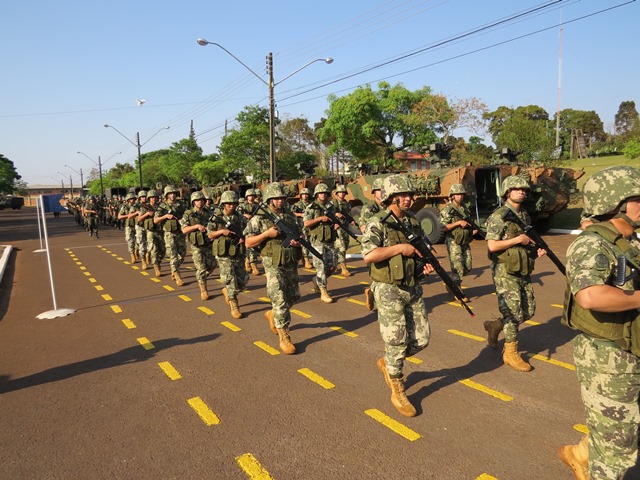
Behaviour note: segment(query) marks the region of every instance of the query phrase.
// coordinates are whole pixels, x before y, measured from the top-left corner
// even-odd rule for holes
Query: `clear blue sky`
[[[400,82],[411,90],[427,86],[452,98],[478,97],[492,109],[502,106],[540,105],[552,116],[557,106],[560,22],[565,22],[563,33],[561,108],[595,110],[609,130],[621,101],[634,100],[640,109],[640,91],[637,34],[640,1],[623,5],[627,0],[484,0],[327,0],[323,2],[246,0],[231,2],[204,0],[151,0],[94,2],[74,0],[3,0],[0,5],[0,60],[0,153],[14,162],[19,174],[30,184],[59,184],[63,173],[79,183],[79,176],[64,165],[86,174],[96,165],[76,151],[80,150],[96,161],[99,154],[107,169],[117,162],[134,162],[137,149],[104,123],[112,124],[133,142],[139,131],[144,152],[167,147],[188,135],[189,123],[193,119],[198,141],[206,154],[216,151],[226,119],[231,126],[235,115],[250,103],[266,106],[267,87],[222,50],[214,46],[200,47],[195,41],[199,37],[221,44],[265,79],[265,54],[273,51],[276,82],[315,58],[334,57],[334,64],[315,63],[275,87],[279,117],[305,116],[313,125],[327,110],[327,94],[345,95],[359,85],[386,80],[393,84]],[[363,73],[358,72],[420,50],[425,51]],[[483,28],[538,7],[538,11],[489,28]],[[136,106],[136,99],[147,99],[145,105]],[[165,125],[172,127],[150,138]]]

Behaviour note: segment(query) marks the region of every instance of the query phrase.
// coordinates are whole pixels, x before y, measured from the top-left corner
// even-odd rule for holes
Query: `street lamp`
[[[315,62],[322,61],[328,64],[333,63],[333,58],[319,58],[311,61],[301,67],[283,78],[277,82],[274,81],[273,68],[273,56],[270,51],[267,56],[267,67],[269,78],[268,83],[259,75],[228,50],[218,43],[206,41],[206,39],[198,38],[197,43],[202,46],[211,45],[215,45],[224,51],[242,65],[268,87],[269,91],[269,133],[270,149],[269,153],[270,175],[270,182],[276,181],[275,148],[275,105],[274,90],[276,85],[278,85]]]
[[[71,174],[69,174],[70,186],[70,196],[72,200],[73,198],[73,185],[72,178]],[[66,174],[63,173],[58,171],[59,174],[65,176],[66,179]]]
[[[82,168],[80,168],[80,172],[77,171],[73,168],[67,164],[64,166],[70,169],[80,176],[81,186],[79,198],[83,196],[83,188],[84,184],[83,179],[83,172]],[[73,193],[72,196],[73,198]]]
[[[142,170],[141,147],[147,143],[154,137],[163,130],[169,129],[170,126],[163,127],[151,136],[145,143],[141,144],[139,132],[136,133],[136,141],[135,143],[127,137],[115,127],[111,125],[105,124],[104,125],[105,128],[112,128],[130,143],[137,148],[137,152],[139,175],[139,187],[141,191],[143,187],[142,178]]]
[[[100,155],[97,162],[83,152],[77,150],[77,154],[81,154],[87,158],[99,167],[99,173],[101,192],[101,196],[104,196],[104,190],[103,181],[102,168],[103,162],[102,164]],[[105,163],[115,156],[123,152],[116,152],[103,163]],[[81,170],[81,183],[82,181],[82,168]],[[67,167],[72,168],[67,165]]]

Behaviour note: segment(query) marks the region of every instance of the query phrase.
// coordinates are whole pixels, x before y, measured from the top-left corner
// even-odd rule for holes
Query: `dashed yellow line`
[[[254,342],[254,346],[255,345],[271,355],[275,356],[280,354],[280,352],[267,344],[261,341],[258,341]]]
[[[100,296],[106,301],[110,301],[113,300],[111,296],[108,294],[104,294]]]
[[[94,278],[89,278],[88,281],[89,279],[90,283],[95,283],[98,281]]]
[[[150,279],[150,280],[156,283],[160,283],[161,281],[160,279],[153,277],[151,278]]]
[[[187,401],[192,408],[200,417],[204,423],[208,426],[216,425],[220,423],[220,419],[206,404],[200,397],[194,397],[187,400]]]
[[[333,277],[331,278],[346,279],[346,277],[339,275],[335,274],[331,276]]]
[[[297,371],[304,376],[326,389],[330,389],[335,388],[335,385],[314,372],[307,368],[302,368]]]
[[[124,264],[127,265],[131,265],[131,262],[129,261],[124,261]]]
[[[141,338],[137,338],[137,340],[142,347],[146,350],[150,350],[155,348],[155,346],[145,337],[139,337]]]
[[[448,332],[453,334],[456,335],[471,339],[482,342],[486,341],[486,339],[482,337],[464,332],[454,329],[449,329]]]
[[[86,276],[91,276],[92,274],[90,272],[86,272],[86,271],[82,273]]]
[[[202,306],[201,306],[197,309],[208,315],[213,315],[215,312],[206,307]]]
[[[86,267],[85,266],[81,266],[83,265],[82,262],[74,262],[81,267],[79,267],[82,271],[86,270]]]
[[[354,333],[355,332],[348,331],[341,327],[337,326],[331,326],[330,329],[338,332],[349,337],[354,338],[358,337],[358,334]]]
[[[189,296],[185,295],[180,295],[177,297],[183,300],[183,301],[188,302],[192,301],[192,300]]]
[[[122,308],[117,305],[112,305],[111,308],[114,313],[122,313]]]
[[[292,309],[291,308],[290,313],[294,314],[303,318],[309,318],[313,317],[311,315],[296,309]]]
[[[121,257],[117,257],[117,260],[121,261],[124,259]]]
[[[577,369],[574,365],[564,362],[549,358],[539,354],[534,354],[536,355],[532,355],[532,358],[551,364],[574,371]]]
[[[457,307],[462,308],[462,304],[458,302],[450,301],[452,302],[447,302],[447,304]],[[473,310],[473,306],[472,306],[467,303],[467,307],[468,306],[470,310]]]
[[[577,424],[572,427],[575,429],[575,430],[586,435],[589,434],[589,429],[587,425],[581,424]]]
[[[176,290],[172,287],[168,285],[163,285],[164,286],[162,287],[168,291],[173,291]]]
[[[113,253],[111,253],[112,258],[113,257],[117,257],[117,254]]]
[[[94,288],[98,291],[103,291],[104,289],[105,288],[100,285],[95,285]]]
[[[360,306],[366,306],[366,303],[358,300],[349,298],[350,299],[347,299],[348,302],[356,304]]]
[[[420,359],[415,357],[407,357],[406,360],[412,363],[417,364],[422,364],[423,362],[424,361]]]
[[[369,285],[369,282],[360,281],[359,284],[364,285]]]
[[[565,307],[561,304],[551,304],[552,307],[554,307],[562,309]]]
[[[172,380],[177,380],[182,378],[182,377],[178,371],[172,366],[170,362],[166,361],[158,363],[158,365],[168,377]]]
[[[267,297],[259,297],[259,301],[260,300],[267,303],[271,303],[271,300]]]
[[[535,326],[539,326],[540,324],[541,323],[531,320],[527,320],[522,323],[527,323],[527,324]]]
[[[495,477],[485,473],[484,473],[477,477],[476,476],[476,480],[498,480],[497,477]]]
[[[132,267],[131,268],[135,270],[140,270],[140,267],[136,265],[132,265]]]
[[[149,272],[144,271],[140,271],[139,273],[144,276],[149,276]]]
[[[268,472],[258,461],[252,454],[248,453],[240,456],[235,459],[237,463],[240,467],[251,480],[272,480],[272,478]]]
[[[128,319],[122,319],[122,323],[124,324],[126,328],[131,329],[135,329],[136,327],[136,326],[132,320]]]
[[[507,395],[480,384],[469,379],[459,380],[460,384],[461,383],[484,393],[506,402],[513,400],[513,397]]]
[[[415,441],[422,437],[421,435],[402,424],[389,417],[377,409],[369,409],[364,412],[369,416],[394,432],[410,441]]]
[[[231,322],[227,321],[224,321],[220,323],[222,324],[222,325],[234,332],[238,332],[242,329]]]

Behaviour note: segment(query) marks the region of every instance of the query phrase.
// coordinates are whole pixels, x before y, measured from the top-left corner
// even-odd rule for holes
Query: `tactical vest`
[[[578,330],[594,338],[609,340],[614,342],[623,349],[635,355],[640,357],[640,321],[636,321],[638,316],[638,311],[634,309],[622,312],[600,312],[586,309],[579,305],[571,291],[568,283],[565,295],[564,308],[561,323],[573,329]],[[602,222],[589,226],[581,235],[598,235],[611,245],[614,253],[617,257],[622,255],[637,264],[640,260],[640,251],[627,240],[622,235],[610,222]],[[629,274],[629,267],[625,273]]]
[[[135,228],[136,221],[134,216],[134,218],[130,218],[126,219],[125,224],[125,226],[132,228]],[[134,211],[136,210],[134,206],[132,206],[128,208],[128,214],[130,214]]]
[[[457,245],[467,245],[471,243],[472,239],[472,230],[458,226],[446,233],[451,236]],[[460,212],[457,207],[452,204],[448,208],[454,210],[454,216],[464,220],[465,216],[465,212]]]
[[[168,220],[164,220],[162,223],[162,229],[167,232],[175,233],[180,230],[179,223],[179,218],[182,218],[185,210],[182,203],[177,202],[172,204],[164,203],[162,204],[162,208],[167,211],[164,214],[169,213],[178,218]]]
[[[215,256],[224,257],[240,257],[245,255],[246,249],[244,243],[238,243],[238,238],[221,235],[215,239],[213,241],[212,251]],[[230,220],[233,226],[237,231],[241,231],[242,227],[240,217],[237,215],[233,215]],[[216,222],[217,226],[221,223]]]
[[[310,235],[314,240],[325,243],[329,243],[333,242],[336,238],[336,234],[332,224],[320,222],[314,226],[309,228]],[[317,202],[314,202],[309,206],[316,211],[316,218],[324,215],[321,208]],[[329,206],[324,206],[327,207],[332,208]]]
[[[285,235],[281,233],[278,237],[270,239],[264,243],[260,253],[263,256],[267,256],[272,258],[273,266],[286,266],[298,263],[302,258],[302,252],[300,247],[284,247],[283,242],[285,238]],[[265,218],[264,219],[269,228],[274,226],[273,222]]]
[[[211,240],[206,234],[199,230],[189,232],[188,237],[189,242],[195,247],[205,247],[211,244]],[[203,225],[201,216],[204,217],[205,213],[203,210],[200,214],[194,210],[189,212],[188,217],[189,225],[192,226],[199,225]]]
[[[415,285],[415,261],[413,257],[407,257],[399,254],[383,261],[369,264],[369,273],[372,280],[375,281],[399,286],[410,287]],[[388,244],[383,246],[392,246],[403,243],[409,243],[407,239],[403,233],[382,224],[384,233],[388,236],[389,240]],[[404,215],[404,222],[409,221],[409,226],[416,235],[423,235],[420,226],[416,219],[412,216]],[[372,219],[380,220],[385,212],[383,211],[375,215]]]
[[[507,273],[511,275],[528,275],[534,270],[534,259],[530,256],[527,248],[520,244],[499,252],[494,252],[488,251],[488,257],[492,262],[505,264]],[[505,222],[507,226],[504,239],[511,239],[525,233],[518,223],[506,220],[504,220],[510,210],[508,206],[503,206],[495,210]]]

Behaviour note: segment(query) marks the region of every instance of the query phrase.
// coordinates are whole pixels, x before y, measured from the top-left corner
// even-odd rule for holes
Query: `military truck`
[[[415,214],[429,240],[433,243],[442,242],[445,233],[439,220],[439,212],[449,201],[448,191],[452,185],[458,183],[463,184],[468,194],[466,199],[477,224],[482,227],[487,217],[502,203],[500,193],[503,179],[511,175],[522,175],[528,178],[533,189],[524,206],[530,214],[536,230],[540,233],[548,230],[551,217],[568,207],[571,194],[577,192],[577,180],[585,173],[568,168],[553,168],[542,166],[529,167],[518,165],[516,161],[517,153],[507,149],[496,151],[497,157],[492,165],[462,166],[452,166],[445,159],[435,156],[429,157],[430,169],[408,173],[416,189],[416,196],[411,208]],[[390,173],[375,175],[362,175],[347,186],[348,194],[347,199],[352,205],[352,216],[357,219],[362,205],[373,200],[371,186],[375,178],[388,176]]]

